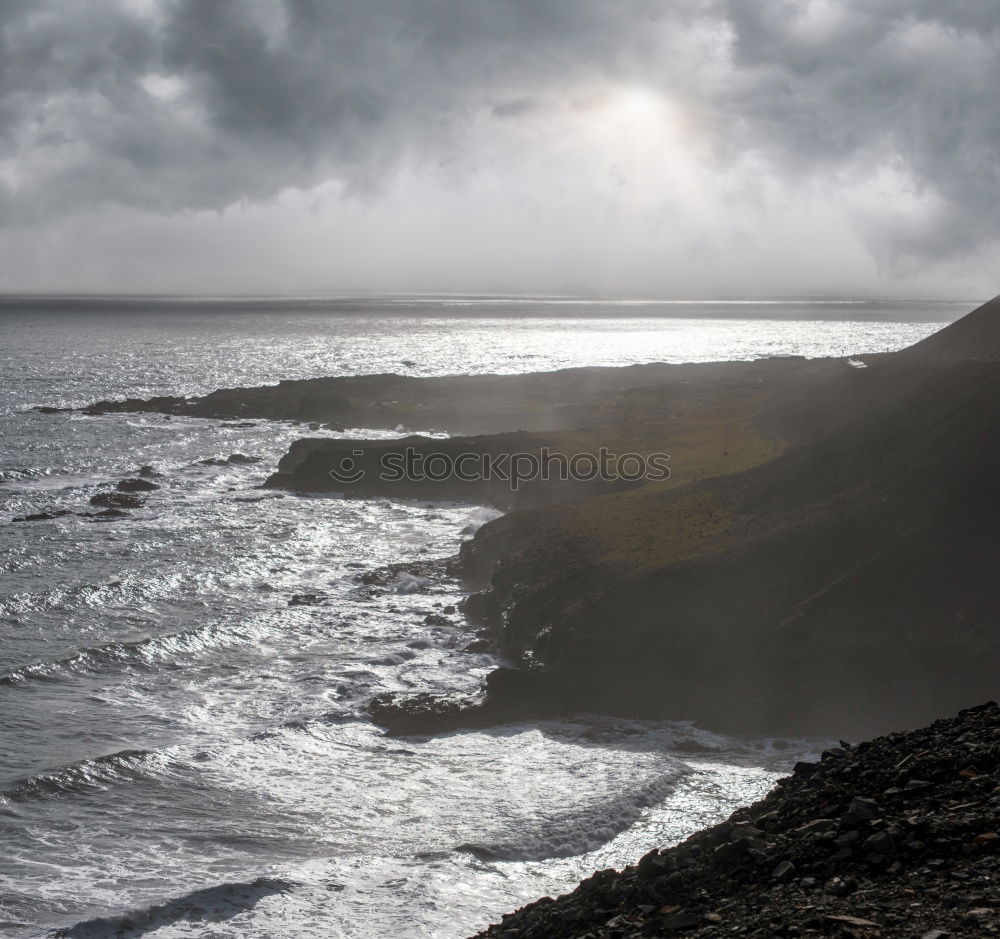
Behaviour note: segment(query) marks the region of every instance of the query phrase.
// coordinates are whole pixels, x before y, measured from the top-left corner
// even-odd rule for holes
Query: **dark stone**
[[[127,478],[119,481],[116,487],[119,491],[126,492],[147,492],[159,489],[158,485],[145,479],[137,478]]]
[[[816,818],[794,829],[795,833],[802,835],[813,834],[828,831],[837,827],[837,823],[833,819],[825,818]]]
[[[468,594],[461,604],[461,609],[466,618],[476,623],[489,623],[496,614],[495,595],[490,590],[485,590]]]
[[[214,466],[245,465],[258,463],[262,461],[263,457],[250,456],[240,453],[234,453],[225,458],[207,458],[196,461],[196,465]]]
[[[853,826],[879,818],[883,814],[881,806],[874,799],[863,797],[854,797],[851,802],[847,812],[842,817],[842,823],[847,826]]]
[[[662,857],[657,849],[653,849],[641,858],[637,865],[637,873],[640,878],[647,880],[652,880],[662,875],[668,871],[668,866],[666,860]]]
[[[424,693],[409,695],[387,692],[373,698],[367,707],[373,722],[387,729],[390,734],[420,734],[444,732],[462,727],[483,726],[496,722],[482,697],[459,695],[447,695]]]
[[[134,509],[141,508],[144,504],[143,500],[137,496],[127,493],[117,492],[101,492],[96,494],[89,499],[90,504],[95,506],[114,509]]]
[[[795,874],[795,865],[790,861],[786,859],[779,862],[772,871],[771,878],[777,881],[784,881],[789,879]]]
[[[71,510],[60,509],[14,517],[11,521],[15,522],[28,522],[49,520],[73,514]]]
[[[839,835],[834,839],[834,843],[840,848],[846,848],[851,846],[860,840],[861,836],[858,831],[852,830]]]
[[[877,853],[886,857],[893,857],[896,853],[896,845],[892,835],[885,831],[879,831],[865,839],[862,845],[862,849],[871,852]]]
[[[454,626],[454,622],[446,617],[436,613],[432,613],[425,616],[423,620],[424,625],[435,626]]]

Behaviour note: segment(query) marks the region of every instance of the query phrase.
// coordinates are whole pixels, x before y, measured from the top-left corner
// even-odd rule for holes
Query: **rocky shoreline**
[[[463,545],[456,569],[474,592],[464,607],[483,643],[504,656],[512,668],[499,669],[474,699],[416,694],[373,701],[372,716],[396,733],[426,732],[587,710],[629,717],[691,719],[723,731],[866,736],[920,723],[994,695],[999,665],[1000,561],[993,547],[1000,517],[994,482],[1000,472],[1000,297],[911,349],[858,361],[785,359],[694,365],[649,365],[618,369],[576,369],[540,375],[416,378],[388,375],[286,382],[267,388],[225,389],[199,398],[97,403],[88,414],[141,410],[227,419],[252,417],[377,428],[404,427],[450,432],[450,438],[420,436],[391,441],[306,438],[294,444],[266,485],[303,491],[486,502],[507,511]],[[517,491],[494,481],[383,479],[375,471],[383,458],[406,448],[449,455],[598,451],[670,454],[671,474],[665,481],[529,483]],[[366,471],[358,481],[330,476],[343,465]]]
[[[571,370],[548,375],[411,378],[391,375],[281,383],[271,388],[227,389],[202,397],[96,403],[88,415],[138,410],[222,419],[265,418],[331,427],[410,428],[451,433],[391,440],[302,439],[292,447],[266,485],[304,492],[486,502],[508,513],[482,527],[445,566],[471,589],[462,612],[480,630],[476,645],[506,657],[477,695],[386,694],[371,701],[370,714],[392,734],[425,734],[584,711],[691,720],[726,731],[870,737],[962,708],[956,718],[827,751],[819,764],[800,764],[767,798],[673,848],[651,852],[632,868],[596,873],[565,898],[540,900],[480,934],[505,939],[719,935],[951,936],[997,934],[1000,708],[970,705],[995,695],[1000,665],[1000,558],[994,550],[1000,515],[994,484],[1000,470],[1000,301],[998,297],[941,333],[900,353],[856,361],[783,359],[746,363]],[[672,455],[670,479],[619,486],[587,482],[513,489],[480,480],[383,480],[374,470],[406,447],[429,453],[587,452],[600,447]],[[365,471],[356,483],[330,474],[347,460]]]
[[[635,939],[651,936],[780,936],[911,937],[988,936],[1000,934],[1000,707],[992,701],[914,731],[895,733],[853,746],[846,743],[825,752],[818,763],[801,763],[762,800],[736,812],[725,822],[694,834],[678,846],[652,851],[624,871],[599,870],[566,896],[538,900],[477,935],[491,939]]]

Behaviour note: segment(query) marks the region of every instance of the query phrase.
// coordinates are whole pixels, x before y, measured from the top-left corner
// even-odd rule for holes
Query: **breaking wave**
[[[252,881],[222,884],[198,890],[156,905],[129,911],[120,915],[96,918],[80,922],[52,933],[54,939],[132,939],[184,920],[207,924],[223,922],[252,908],[264,898],[294,889],[292,883],[276,878],[260,877]]]
[[[688,772],[688,768],[679,763],[659,777],[633,790],[601,803],[584,803],[565,812],[542,818],[523,821],[494,839],[460,845],[455,850],[471,854],[483,860],[514,861],[536,861],[577,856],[596,850],[633,825],[645,809],[664,801],[684,775]]]
[[[15,802],[21,802],[99,789],[122,782],[133,781],[148,775],[151,769],[150,762],[156,756],[149,750],[131,749],[80,761],[51,771],[33,775],[0,792],[0,799]]]
[[[34,663],[0,675],[0,686],[15,686],[31,681],[58,681],[67,674],[99,671],[116,668],[182,668],[177,658],[211,651],[230,644],[248,642],[258,637],[251,627],[215,624],[175,633],[129,641],[120,641],[81,649],[74,654],[57,660]]]

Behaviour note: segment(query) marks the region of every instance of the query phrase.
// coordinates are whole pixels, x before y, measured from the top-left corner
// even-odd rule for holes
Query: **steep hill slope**
[[[897,359],[913,361],[1000,361],[1000,295],[987,302],[947,327],[895,355]]]
[[[514,513],[483,528],[462,554],[470,578],[490,573],[490,588],[476,601],[503,650],[523,663],[529,682],[515,684],[519,707],[533,694],[540,710],[587,709],[693,718],[729,728],[862,734],[913,725],[943,710],[971,704],[995,691],[1000,670],[1000,503],[995,494],[1000,474],[1000,366],[970,362],[921,368],[885,360],[877,366],[892,394],[876,400],[862,416],[816,441],[789,447],[777,459],[739,475],[713,478],[669,492],[641,490],[528,513]]]

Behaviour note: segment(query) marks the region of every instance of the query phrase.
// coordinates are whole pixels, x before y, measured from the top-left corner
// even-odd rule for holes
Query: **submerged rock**
[[[65,516],[74,514],[71,510],[63,509],[34,513],[12,518],[12,522],[28,522],[50,520]]]
[[[196,465],[215,466],[246,465],[262,462],[263,457],[251,456],[240,453],[234,453],[225,458],[208,458],[196,461]]]
[[[100,492],[91,497],[89,501],[91,505],[113,509],[134,509],[141,508],[144,504],[143,500],[137,496],[123,492],[116,491],[112,492]]]

